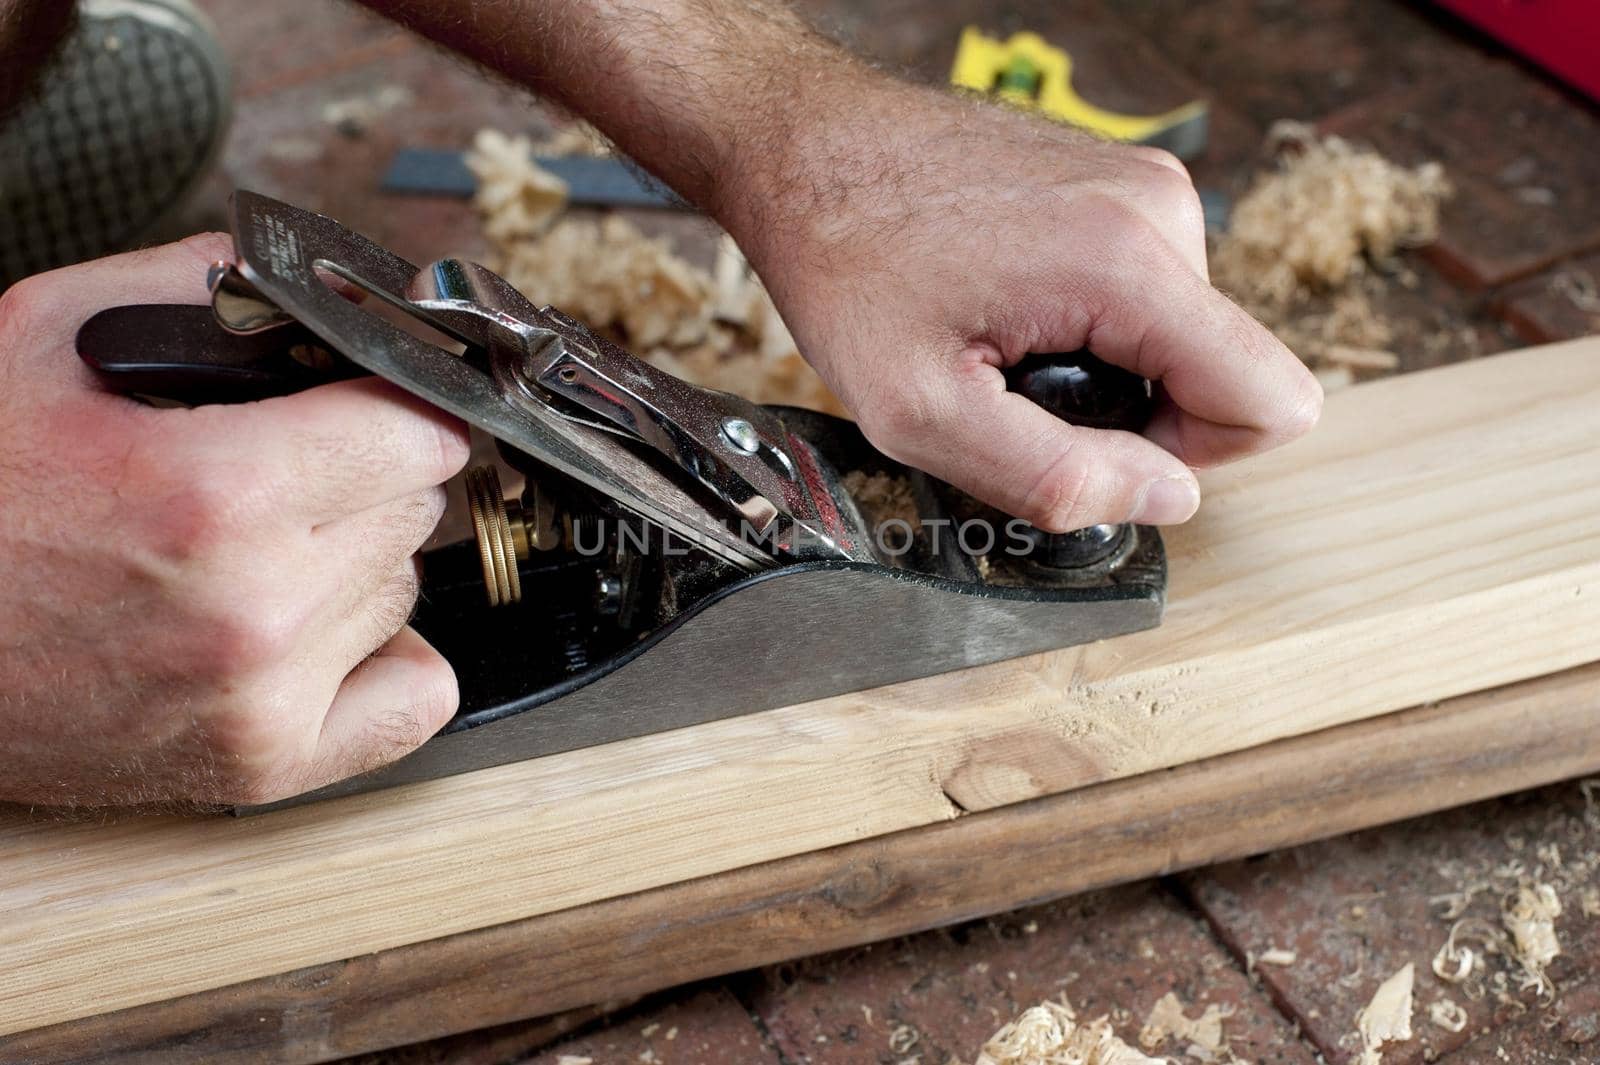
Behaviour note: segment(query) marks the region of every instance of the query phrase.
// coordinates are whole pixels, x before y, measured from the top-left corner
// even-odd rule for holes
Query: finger
[[[300,790],[310,790],[378,767],[409,753],[441,728],[456,711],[460,698],[454,671],[446,660],[415,630],[407,626],[349,673],[340,687],[324,719],[311,766]]]
[[[1172,455],[1137,434],[1076,427],[1062,421],[1024,397],[1007,391],[1000,370],[976,355],[945,380],[923,386],[915,400],[920,409],[899,421],[862,414],[874,443],[892,456],[941,478],[1007,512],[1048,531],[1065,531],[1106,522],[1137,521],[1150,524],[1171,524],[1187,520],[1198,506],[1199,494],[1192,472]]]
[[[7,289],[0,300],[0,326],[10,346],[7,355],[17,364],[30,357],[40,361],[29,372],[42,380],[77,380],[92,386],[95,376],[80,360],[62,355],[73,350],[76,333],[84,321],[98,311],[117,305],[144,303],[203,303],[207,299],[206,274],[210,261],[232,253],[231,239],[219,234],[204,234],[181,242],[74,265],[24,279]],[[108,413],[117,410],[116,404],[107,404]]]
[[[395,594],[404,594],[404,602],[394,604],[400,611],[388,628],[358,650],[356,661],[405,623],[415,599],[414,556],[431,536],[445,510],[447,497],[443,486],[435,487],[386,503],[313,530],[311,551],[320,567],[331,575],[326,587],[336,589],[327,606],[328,624],[342,626],[378,611],[388,614],[384,607]],[[412,576],[409,588],[394,588],[395,575],[403,570]]]
[[[470,454],[466,424],[375,376],[325,384],[296,394],[251,403],[157,412],[191,446],[184,452],[233,468],[242,482],[274,501],[279,512],[316,527],[442,484],[464,466]]]
[[[1173,258],[1165,262],[1146,256],[1138,277],[1127,277],[1117,287],[1117,294],[1089,331],[1088,346],[1100,357],[1160,382],[1171,402],[1153,422],[1146,435],[1191,466],[1204,467],[1275,447],[1302,436],[1315,425],[1321,410],[1322,390],[1306,366],[1260,323]],[[1163,293],[1160,299],[1150,299],[1152,290]]]
[[[149,303],[181,303],[202,304],[208,302],[207,272],[212,262],[233,256],[233,240],[223,233],[206,233],[168,244],[107,257],[53,270],[21,281],[7,292],[29,308],[30,316],[70,337],[82,321],[101,309],[126,304]]]

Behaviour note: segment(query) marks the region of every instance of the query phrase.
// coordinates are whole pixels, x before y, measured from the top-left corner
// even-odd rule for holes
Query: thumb
[[[71,351],[78,330],[87,319],[105,308],[128,304],[175,303],[204,304],[208,299],[206,276],[209,265],[220,258],[232,258],[233,246],[230,237],[213,233],[192,237],[179,242],[64,267],[18,281],[0,295],[0,330],[7,339],[5,356],[14,359],[33,357],[44,361],[46,374],[42,379],[59,379],[59,374],[82,374],[88,381],[88,372],[74,359],[62,359],[63,350]]]
[[[999,368],[986,361],[972,361],[880,405],[881,409],[857,411],[867,436],[880,449],[1042,529],[1057,532],[1103,523],[1177,524],[1191,517],[1199,505],[1199,489],[1192,472],[1172,454],[1135,433],[1085,428],[1068,424],[1021,395],[1009,392]]]
[[[6,291],[32,312],[30,316],[41,322],[51,322],[59,328],[74,332],[82,321],[101,309],[124,304],[155,303],[206,303],[209,297],[206,281],[208,266],[220,259],[233,259],[233,239],[222,233],[204,233],[173,243],[71,265],[24,279]]]

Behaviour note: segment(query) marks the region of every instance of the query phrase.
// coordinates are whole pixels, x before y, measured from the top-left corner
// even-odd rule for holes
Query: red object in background
[[[1435,0],[1440,4],[1600,102],[1600,3],[1595,0]]]

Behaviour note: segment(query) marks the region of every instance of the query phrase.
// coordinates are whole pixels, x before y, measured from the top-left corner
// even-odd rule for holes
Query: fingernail
[[[1171,475],[1153,481],[1146,485],[1135,507],[1131,520],[1136,523],[1151,525],[1169,525],[1181,523],[1191,517],[1198,508],[1200,500],[1197,486],[1191,477],[1180,475]]]

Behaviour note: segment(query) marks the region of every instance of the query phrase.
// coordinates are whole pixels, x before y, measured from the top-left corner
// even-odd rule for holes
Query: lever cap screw
[[[761,441],[759,435],[753,425],[745,419],[734,417],[727,417],[722,420],[721,429],[724,437],[735,450],[748,455],[755,454],[759,449]]]

